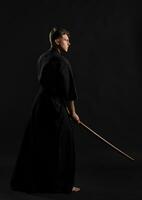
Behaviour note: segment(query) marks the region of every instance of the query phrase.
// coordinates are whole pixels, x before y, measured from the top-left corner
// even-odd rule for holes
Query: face
[[[67,34],[62,35],[60,38],[56,39],[56,41],[55,41],[58,46],[60,50],[67,52],[70,45],[69,38]]]

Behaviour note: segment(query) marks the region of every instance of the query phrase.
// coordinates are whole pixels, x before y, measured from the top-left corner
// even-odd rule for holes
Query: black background
[[[63,197],[61,198],[83,199],[114,199],[118,198],[125,199],[138,199],[142,197],[141,184],[142,173],[141,170],[142,163],[141,128],[142,98],[142,72],[141,68],[142,60],[142,18],[141,7],[139,1],[115,0],[106,0],[74,1],[58,1],[52,0],[28,1],[6,1],[0,5],[1,9],[1,69],[1,81],[0,88],[1,92],[0,105],[0,152],[1,196],[6,199],[53,199],[60,198],[56,196],[47,197],[21,196],[17,196],[10,191],[8,184],[17,155],[33,100],[39,85],[37,79],[37,60],[40,54],[49,48],[48,34],[52,27],[57,26],[65,27],[70,33],[71,46],[67,55],[71,63],[75,77],[79,100],[76,103],[76,109],[82,121],[106,139],[136,159],[133,163],[110,148],[91,134],[74,124],[75,141],[76,143],[77,165],[76,184],[81,187],[81,192],[72,196]]]

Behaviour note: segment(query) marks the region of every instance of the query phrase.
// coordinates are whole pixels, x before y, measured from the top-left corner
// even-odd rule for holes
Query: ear
[[[59,38],[55,40],[56,45],[59,45]]]

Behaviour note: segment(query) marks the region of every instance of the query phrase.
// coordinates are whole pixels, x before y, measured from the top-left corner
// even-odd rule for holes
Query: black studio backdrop
[[[37,79],[37,60],[40,54],[49,49],[48,34],[52,26],[59,26],[64,27],[70,31],[71,37],[71,46],[67,56],[71,62],[75,77],[79,100],[76,103],[77,111],[80,116],[81,120],[95,130],[101,135],[121,148],[141,162],[141,154],[142,150],[141,143],[142,136],[141,131],[142,97],[142,72],[141,68],[142,60],[142,17],[140,5],[137,1],[118,0],[100,1],[73,1],[69,2],[65,1],[45,1],[7,1],[1,5],[1,13],[2,17],[1,30],[1,82],[0,133],[0,153],[3,159],[10,155],[9,163],[15,163],[14,159],[17,155],[33,100],[39,86]],[[75,135],[78,153],[85,162],[85,158],[93,156],[94,161],[98,166],[104,159],[112,162],[121,162],[124,160],[118,154],[111,151],[94,136],[79,128],[75,127]]]

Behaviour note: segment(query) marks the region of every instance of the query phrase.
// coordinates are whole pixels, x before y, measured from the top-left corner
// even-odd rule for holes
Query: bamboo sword
[[[120,153],[124,156],[128,158],[129,158],[129,159],[134,161],[135,159],[130,156],[122,151],[118,148],[109,142],[94,131],[83,123],[84,122],[79,121],[81,122],[79,124],[83,127],[88,130],[95,135],[100,139],[110,146],[118,152]]]

